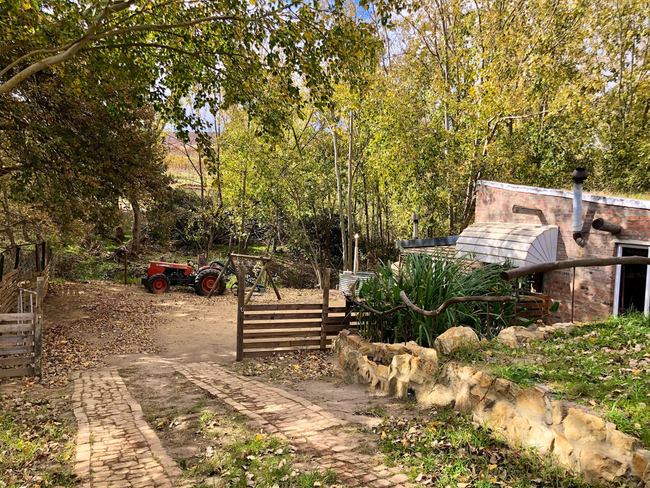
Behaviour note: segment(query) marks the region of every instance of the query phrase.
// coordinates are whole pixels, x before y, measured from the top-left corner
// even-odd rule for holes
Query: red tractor
[[[193,286],[197,294],[201,296],[206,296],[212,288],[221,274],[222,269],[216,261],[212,261],[208,266],[201,267],[197,271],[191,261],[187,265],[182,264],[152,261],[149,266],[146,278],[142,278],[142,284],[146,286],[151,293],[163,293],[168,291],[170,286]],[[215,294],[219,295],[223,294],[226,288],[226,284],[225,273],[223,273],[219,281]]]

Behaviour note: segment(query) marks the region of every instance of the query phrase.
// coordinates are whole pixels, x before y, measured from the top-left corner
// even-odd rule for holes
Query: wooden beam
[[[262,269],[252,287],[245,301],[245,306],[249,302],[252,296],[261,280],[261,279],[267,270],[271,263],[270,259],[269,261],[266,261]]]
[[[251,259],[265,261],[271,260],[271,257],[267,256],[256,256],[233,253],[229,255],[235,258],[246,259]]]
[[[237,323],[237,334],[236,357],[237,362],[243,360],[243,343],[244,323],[245,287],[246,268],[243,264],[239,269],[239,272],[237,277],[239,285],[243,285],[238,290]]]
[[[244,320],[248,321],[257,320],[286,320],[309,319],[318,319],[322,317],[322,312],[299,312],[297,313],[278,313],[256,314],[252,314],[248,313],[244,314]]]
[[[252,311],[273,311],[280,310],[285,311],[308,310],[321,310],[322,306],[322,303],[310,304],[293,304],[286,303],[282,304],[260,304],[246,305],[243,310],[247,312]]]
[[[325,324],[328,318],[328,314],[330,293],[330,275],[331,273],[330,268],[327,267],[322,270],[322,277],[321,281],[322,285],[322,312],[321,329],[320,350],[325,352],[326,348],[326,344],[327,340],[325,328]]]
[[[267,275],[272,286],[276,295],[277,299],[280,300],[282,299],[278,289],[274,281],[274,279],[271,273],[270,269],[266,269]]]
[[[500,273],[500,277],[505,280],[510,280],[531,274],[556,270],[583,267],[593,267],[632,264],[637,264],[650,265],[650,258],[638,256],[629,256],[627,257],[591,258],[584,258],[561,261],[554,261],[532,265],[524,266],[506,271]]]
[[[231,260],[230,256],[228,256],[228,258],[224,266],[220,272],[217,278],[217,279],[213,285],[207,296],[207,298],[211,298],[215,292],[217,290],[222,277],[226,271]]]
[[[37,277],[36,305],[34,323],[34,375],[40,379],[41,375],[42,353],[42,331],[43,309],[43,305],[45,286],[45,277]]]

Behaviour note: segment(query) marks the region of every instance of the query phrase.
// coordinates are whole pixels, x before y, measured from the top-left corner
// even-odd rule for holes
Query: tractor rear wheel
[[[166,275],[162,274],[156,274],[148,278],[147,283],[147,289],[152,293],[166,293],[169,289],[169,279]]]
[[[221,270],[217,268],[207,268],[198,273],[195,280],[195,289],[198,296],[207,296],[219,277]],[[214,294],[216,295],[220,295],[224,293],[226,287],[225,276],[222,276],[218,284]]]

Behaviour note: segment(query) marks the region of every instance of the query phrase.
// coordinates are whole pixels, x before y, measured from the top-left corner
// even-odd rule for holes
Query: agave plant
[[[399,294],[403,289],[414,304],[426,310],[436,309],[450,298],[468,296],[481,296],[512,295],[517,284],[506,282],[499,277],[500,272],[511,267],[508,263],[504,265],[491,264],[472,266],[471,259],[457,259],[441,253],[427,254],[406,254],[399,269],[387,264],[377,269],[374,277],[363,282],[358,292],[359,297],[376,310],[388,310],[402,304]],[[494,303],[489,305],[490,317],[488,331],[488,304],[482,301],[455,304],[437,317],[426,317],[409,310],[401,310],[389,315],[382,316],[359,309],[360,332],[372,341],[399,342],[412,340],[425,347],[431,347],[437,336],[453,326],[469,326],[482,335],[492,336],[502,328],[511,324],[514,318],[514,303]]]

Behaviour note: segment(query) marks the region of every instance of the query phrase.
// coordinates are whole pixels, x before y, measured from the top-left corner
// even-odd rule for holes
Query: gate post
[[[34,376],[40,379],[41,377],[42,338],[42,322],[43,314],[42,310],[43,306],[44,292],[45,278],[41,276],[37,277],[36,298],[36,307],[34,311]]]
[[[246,289],[246,268],[242,263],[237,270],[238,293],[237,318],[237,336],[236,357],[236,361],[241,361],[243,358],[243,343],[244,321],[244,312]]]
[[[321,331],[320,348],[321,352],[326,350],[327,334],[326,327],[328,319],[329,300],[330,290],[330,268],[323,268],[321,281],[322,285],[323,294],[322,303],[322,312]]]

